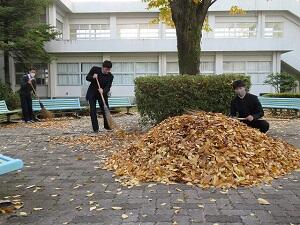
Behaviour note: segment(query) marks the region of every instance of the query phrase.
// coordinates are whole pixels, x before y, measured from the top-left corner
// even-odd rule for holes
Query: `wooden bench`
[[[6,115],[7,117],[7,122],[10,122],[10,119],[11,115],[16,114],[22,111],[20,110],[8,110],[6,103],[3,99],[1,102],[0,100],[0,115]]]
[[[18,159],[14,159],[0,154],[0,175],[1,175],[14,171],[22,169],[23,165],[23,164],[22,160]]]
[[[127,114],[129,114],[130,107],[131,108],[137,106],[132,104],[129,97],[109,97],[108,99],[109,107],[110,109],[119,108],[126,108],[127,110]],[[99,108],[99,106],[97,103],[97,108]]]
[[[282,98],[264,97],[259,97],[259,101],[261,102],[263,108],[276,109],[280,109],[295,110],[297,113],[300,109],[300,98]]]
[[[47,111],[75,111],[84,109],[84,107],[81,107],[79,98],[67,98],[63,99],[41,99],[41,101],[44,105]],[[33,100],[33,111],[40,111],[41,109],[40,105],[38,100]]]

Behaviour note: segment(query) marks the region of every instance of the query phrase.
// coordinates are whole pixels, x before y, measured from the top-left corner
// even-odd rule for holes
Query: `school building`
[[[62,33],[57,39],[46,44],[45,49],[54,55],[55,59],[49,64],[37,64],[38,70],[38,91],[42,97],[84,97],[89,83],[84,79],[92,66],[96,65],[100,66],[104,60],[111,60],[113,64],[112,72],[115,78],[112,89],[112,96],[134,96],[134,78],[142,76],[178,74],[177,46],[175,29],[162,23],[155,24],[150,22],[158,17],[158,10],[147,10],[147,5],[142,0],[120,1],[87,0],[83,1],[73,0],[56,0],[46,11],[46,21]],[[300,2],[296,0],[246,0],[226,1],[220,0],[211,7],[207,16],[212,31],[203,33],[201,61],[200,70],[204,74],[242,73],[251,76],[252,86],[250,92],[257,95],[274,91],[270,86],[263,84],[268,74],[286,71],[300,78]],[[22,65],[10,59],[10,81],[14,90],[19,90],[20,77],[24,74]],[[246,10],[246,15],[230,15],[229,10],[233,4],[241,7]],[[4,79],[3,73],[0,59],[0,79]]]

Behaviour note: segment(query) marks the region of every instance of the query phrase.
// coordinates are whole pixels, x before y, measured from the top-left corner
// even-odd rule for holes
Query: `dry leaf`
[[[25,212],[20,212],[19,215],[25,217],[29,215]]]
[[[117,210],[122,210],[122,207],[112,207],[112,209]]]
[[[43,208],[33,208],[34,211],[39,211],[43,210]]]
[[[270,203],[266,200],[262,198],[259,198],[257,199],[259,204],[264,205],[270,205]]]
[[[122,219],[127,219],[128,217],[128,215],[124,214],[122,214]]]

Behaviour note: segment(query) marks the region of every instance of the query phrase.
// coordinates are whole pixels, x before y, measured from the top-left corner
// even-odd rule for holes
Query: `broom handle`
[[[107,107],[107,106],[104,99],[103,95],[100,91],[99,89],[101,88],[100,83],[99,85],[98,76],[96,79],[98,86],[98,90],[101,96],[104,106]]]
[[[33,85],[32,84],[31,82],[30,84],[31,86],[35,95],[38,99],[40,102],[40,99]]]

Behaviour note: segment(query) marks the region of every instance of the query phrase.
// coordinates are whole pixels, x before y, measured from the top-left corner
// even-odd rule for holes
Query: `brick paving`
[[[71,126],[65,129],[53,129],[49,128],[33,129],[20,126],[14,128],[0,127],[0,153],[25,160],[25,167],[21,172],[7,174],[0,177],[0,199],[9,196],[21,195],[21,199],[24,203],[24,207],[13,214],[0,215],[0,224],[15,225],[27,224],[34,225],[57,225],[62,224],[91,225],[168,225],[172,224],[185,225],[207,224],[254,225],[283,225],[300,224],[300,173],[296,172],[276,180],[270,185],[262,185],[252,188],[240,188],[226,192],[214,189],[204,190],[194,187],[181,184],[167,186],[160,184],[154,185],[144,184],[137,187],[129,188],[120,186],[111,172],[99,170],[99,160],[104,157],[99,153],[88,151],[82,146],[74,149],[70,149],[63,145],[50,146],[49,137],[61,135],[77,135],[90,132],[90,122],[88,118],[82,118],[71,122]],[[269,135],[280,138],[300,147],[300,120],[292,120],[288,121],[272,121]],[[137,116],[124,116],[116,118],[118,123],[123,123],[129,129],[137,125]],[[270,201],[270,205],[260,205],[257,201],[258,197]],[[19,216],[19,212],[26,212],[28,216]],[[121,207],[121,210],[115,210],[111,207]],[[44,208],[39,211],[34,211],[33,208]],[[124,213],[129,218],[121,218]],[[82,160],[78,160],[79,154]],[[96,209],[91,208],[96,205]]]

